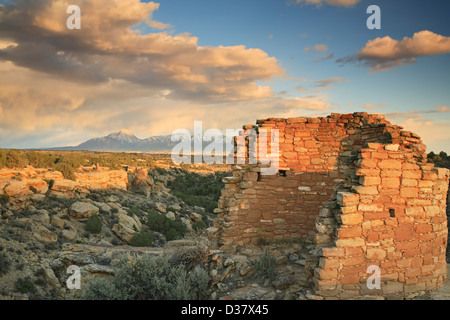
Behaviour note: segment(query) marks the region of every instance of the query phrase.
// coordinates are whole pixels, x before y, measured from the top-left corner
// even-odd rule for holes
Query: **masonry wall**
[[[446,280],[447,266],[446,262],[447,230],[446,204],[448,187],[448,170],[418,161],[417,153],[412,150],[397,150],[398,145],[369,144],[368,148],[362,149],[358,157],[355,174],[359,177],[359,181],[349,190],[338,191],[335,201],[327,202],[320,215],[324,217],[335,217],[337,226],[328,225],[329,229],[321,228],[325,234],[334,234],[336,239],[332,245],[319,248],[320,262],[314,273],[314,283],[317,294],[331,298],[347,298],[365,296],[401,297],[438,288]],[[367,280],[373,272],[367,273],[369,266],[377,266],[381,272],[381,289],[368,289]]]
[[[233,245],[242,245],[249,242],[256,242],[260,239],[292,239],[305,238],[314,239],[316,232],[315,224],[323,202],[330,199],[335,192],[334,187],[345,180],[346,164],[352,157],[352,152],[361,148],[364,141],[392,141],[397,129],[385,120],[383,116],[370,116],[366,113],[347,115],[333,114],[329,117],[319,118],[293,118],[287,119],[273,118],[257,121],[257,126],[247,124],[243,129],[266,130],[279,130],[279,173],[275,175],[260,175],[261,166],[245,164],[233,167],[233,177],[224,179],[226,185],[219,203],[218,217],[223,219],[221,226],[222,234],[221,239],[223,246]]]
[[[218,208],[220,243],[223,247],[239,246],[262,239],[289,239],[306,238],[313,239],[316,244],[316,254],[310,261],[317,261],[312,280],[316,293],[328,299],[358,297],[369,295],[400,296],[435,288],[441,285],[446,277],[445,253],[447,242],[446,202],[448,187],[448,170],[435,168],[426,161],[425,147],[418,136],[386,121],[383,116],[364,113],[336,114],[323,118],[259,119],[256,126],[246,125],[243,129],[277,129],[279,133],[280,164],[278,174],[271,176],[260,175],[262,164],[242,164],[233,167],[233,176],[224,179],[225,185]],[[383,285],[381,290],[369,290],[365,284],[368,277],[367,268],[374,265],[381,269]]]

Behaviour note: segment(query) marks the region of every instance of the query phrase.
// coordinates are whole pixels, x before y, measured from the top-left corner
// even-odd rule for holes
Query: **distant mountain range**
[[[127,130],[120,130],[122,131],[115,132],[103,137],[91,139],[76,146],[50,148],[50,150],[64,150],[68,151],[73,150],[101,151],[124,152],[141,152],[164,153],[171,152],[174,146],[180,143],[180,140],[173,142],[170,135],[155,136],[144,139],[141,139],[137,137],[131,132]],[[212,142],[209,141],[202,141],[203,149]],[[192,136],[191,141],[192,151],[194,151],[193,144],[195,139],[201,140]],[[225,145],[226,141],[224,136],[223,141],[223,150],[225,151]]]

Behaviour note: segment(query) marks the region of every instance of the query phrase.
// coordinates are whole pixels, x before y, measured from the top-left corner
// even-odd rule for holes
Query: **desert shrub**
[[[1,194],[0,197],[0,205],[4,205],[8,203],[10,199],[8,195],[4,194]]]
[[[147,219],[147,224],[150,228],[152,230],[162,233],[166,238],[169,241],[178,239],[182,237],[186,234],[187,230],[186,226],[180,222],[174,221],[161,214],[154,212],[149,212]]]
[[[256,261],[255,265],[258,272],[263,276],[269,279],[269,280],[273,280],[275,276],[275,257],[273,257],[268,249],[266,248],[265,252],[261,255],[258,261]]]
[[[83,300],[125,300],[127,299],[124,292],[117,287],[115,283],[107,280],[103,278],[93,278],[89,283],[81,298]]]
[[[15,283],[16,290],[23,294],[32,294],[36,293],[36,289],[35,284],[30,280],[31,279],[27,277],[25,278],[18,278],[16,282]]]
[[[198,231],[200,231],[206,229],[207,226],[206,225],[204,221],[202,220],[195,222],[192,226],[193,230]]]
[[[115,261],[114,266],[117,270],[111,280],[100,278],[90,281],[81,298],[85,300],[181,300],[199,299],[208,288],[209,277],[206,271],[198,269],[188,273],[182,265],[174,266],[170,264],[167,257],[158,257],[147,255],[139,257],[123,257]]]
[[[170,260],[171,264],[176,265],[181,264],[185,266],[187,270],[193,270],[196,266],[200,266],[207,262],[210,254],[210,249],[212,246],[212,240],[208,236],[204,230],[186,234],[184,238],[185,239],[193,243],[191,246],[183,246],[178,248],[171,257]]]
[[[140,212],[140,210],[139,206],[135,205],[132,206],[132,207],[127,210],[127,215],[131,217],[133,217],[133,215],[139,216]]]
[[[203,207],[207,212],[212,213],[217,206],[217,202],[220,197],[221,191],[224,187],[222,180],[229,173],[217,172],[213,174],[201,175],[196,173],[184,171],[177,171],[178,174],[176,175],[174,180],[167,182],[167,186],[172,190],[173,194],[183,200],[187,204],[191,206],[196,206]]]
[[[200,266],[196,266],[192,272],[190,278],[192,283],[197,284],[191,288],[193,296],[200,300],[203,300],[207,298],[207,294],[206,294],[209,284],[210,279],[208,273],[204,268]]]
[[[73,166],[66,162],[59,162],[54,165],[54,169],[62,173],[63,177],[66,179],[71,180],[75,180],[75,175]]]
[[[153,244],[153,237],[151,233],[143,230],[139,231],[141,232],[136,232],[133,236],[130,243],[132,246],[143,247],[151,247]]]
[[[93,233],[97,234],[101,232],[103,224],[101,218],[96,214],[94,214],[88,219],[85,226],[85,230],[91,233]]]
[[[5,253],[1,252],[0,255],[0,276],[5,274],[9,272],[11,264],[11,263],[8,257]]]

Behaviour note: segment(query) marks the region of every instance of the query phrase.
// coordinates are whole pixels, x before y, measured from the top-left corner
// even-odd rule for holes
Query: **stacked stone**
[[[315,239],[319,261],[314,271],[313,280],[317,294],[328,299],[370,296],[399,297],[439,287],[446,278],[445,250],[447,243],[447,227],[446,204],[448,185],[448,170],[434,167],[426,161],[425,147],[418,136],[386,121],[383,116],[364,113],[334,114],[325,118],[292,118],[288,119],[272,118],[257,121],[258,127],[247,125],[243,129],[256,129],[258,135],[263,130],[279,130],[279,173],[268,177],[260,173],[264,166],[260,164],[249,164],[249,151],[233,169],[233,176],[224,179],[225,185],[217,210],[221,243],[222,247],[240,246],[263,239],[279,239],[308,238]],[[366,284],[369,265],[381,268],[382,289],[369,289]]]
[[[235,161],[238,165],[233,168],[233,176],[224,180],[226,186],[219,201],[218,215],[221,225],[217,228],[222,231],[221,239],[224,246],[233,244],[240,245],[249,242],[254,242],[261,238],[277,239],[296,238],[314,238],[316,221],[323,202],[329,200],[335,192],[333,186],[347,181],[345,174],[350,168],[346,163],[355,156],[354,152],[361,149],[364,141],[389,141],[398,132],[398,127],[392,125],[381,115],[370,115],[366,113],[355,113],[353,114],[333,114],[327,117],[311,118],[302,117],[285,119],[271,118],[257,121],[257,125],[244,125],[241,135],[245,140],[244,153],[236,138]],[[270,138],[273,130],[277,130],[279,137],[279,174],[272,176],[261,175],[262,164],[248,164],[252,156],[261,163],[262,159],[253,154],[250,146],[251,139],[255,139],[252,133],[259,134],[262,130],[266,131],[269,145],[267,152],[271,153],[275,148]],[[329,233],[333,226],[329,217],[322,217],[321,225],[329,224],[328,234],[322,237],[322,241],[330,241],[331,237]],[[259,151],[259,144],[252,150]]]
[[[446,280],[446,266],[447,226],[446,207],[449,172],[443,168],[434,168],[432,164],[427,164],[424,156],[413,147],[399,148],[399,145],[370,143],[360,152],[356,174],[360,177],[359,184],[354,185],[351,190],[337,192],[335,204],[339,211],[335,245],[322,248],[319,266],[315,270],[314,282],[317,294],[329,298],[354,298],[366,296],[375,296],[396,298],[438,288]],[[366,272],[369,266],[378,266],[381,271],[381,289],[369,289],[366,282],[370,274]]]
[[[256,165],[247,165],[245,166],[235,166],[232,177],[224,178],[225,188],[216,210],[222,228],[222,246],[236,245],[240,246],[250,242],[256,242],[260,239],[286,239],[313,238],[315,233],[315,219],[321,207],[323,201],[327,200],[333,191],[334,179],[327,174],[295,173],[291,171],[286,171],[283,176],[278,175],[260,175],[261,167]]]

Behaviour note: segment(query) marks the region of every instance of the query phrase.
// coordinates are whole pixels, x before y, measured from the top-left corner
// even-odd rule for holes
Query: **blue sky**
[[[450,55],[434,56],[420,58],[420,62],[408,67],[369,75],[367,68],[355,65],[342,65],[335,62],[338,58],[352,54],[363,47],[367,41],[379,37],[388,36],[400,40],[422,30],[429,30],[446,36],[450,30],[448,18],[450,10],[450,2],[434,1],[440,5],[431,5],[422,1],[362,1],[351,8],[340,7],[325,5],[319,8],[314,5],[287,5],[287,1],[271,0],[221,1],[199,1],[165,0],[154,16],[158,20],[172,24],[175,32],[188,32],[199,38],[199,45],[205,46],[234,45],[243,44],[250,48],[259,48],[278,59],[289,77],[316,80],[337,77],[348,79],[353,83],[339,83],[340,90],[329,91],[335,99],[333,103],[338,103],[348,111],[352,111],[349,102],[357,103],[386,104],[404,111],[434,107],[435,104],[446,105],[450,104]],[[370,4],[378,4],[382,13],[382,30],[369,30],[366,26],[366,20],[370,15],[365,12]],[[334,53],[334,59],[313,63],[314,58],[325,55],[318,53],[303,52],[306,47],[312,47],[317,44],[326,44],[330,50],[326,54]],[[291,90],[295,88],[296,82],[273,81],[276,91]]]
[[[193,0],[168,0],[144,5],[137,0],[127,2],[74,0],[82,10],[82,30],[76,33],[64,29],[66,0],[44,0],[38,5],[12,1],[0,1],[0,9],[5,13],[0,23],[0,74],[0,111],[0,147],[42,147],[77,144],[87,139],[125,128],[142,138],[152,135],[167,134],[178,128],[191,129],[194,120],[204,120],[204,127],[235,128],[267,116],[289,117],[306,115],[325,116],[332,112],[345,113],[360,111],[384,113],[389,120],[421,135],[429,150],[450,152],[450,24],[448,17],[450,2],[444,0],[429,2],[420,1],[312,0],[238,0],[221,1]],[[370,30],[366,27],[367,7],[376,4],[381,8],[381,30]],[[41,31],[26,37],[37,22]],[[15,21],[23,21],[24,29],[17,28]],[[11,3],[15,5],[15,12],[7,10]]]
[[[206,46],[231,45],[243,44],[250,48],[259,48],[278,59],[289,77],[316,80],[338,77],[351,81],[336,84],[336,89],[329,90],[330,99],[336,108],[336,112],[348,112],[359,111],[364,104],[387,105],[373,110],[380,112],[405,113],[418,110],[433,110],[437,106],[450,106],[450,54],[420,57],[417,63],[385,72],[369,74],[369,68],[358,65],[343,65],[335,62],[338,58],[348,56],[362,48],[367,41],[379,37],[389,36],[398,40],[423,30],[429,30],[435,33],[448,36],[450,29],[448,15],[450,11],[450,1],[433,1],[433,3],[415,0],[409,1],[362,1],[350,8],[330,5],[289,5],[287,1],[268,0],[226,1],[197,1],[169,0],[162,3],[154,18],[161,21],[170,21],[175,32],[189,32],[199,38],[199,44]],[[365,25],[370,14],[366,13],[367,6],[377,4],[381,10],[382,30],[369,30]],[[299,82],[274,80],[270,86],[279,92],[284,91],[300,95],[294,91],[296,85],[308,87],[312,84]],[[319,52],[304,52],[304,48],[311,47],[317,44],[324,44],[329,47],[325,55]],[[431,114],[426,117],[445,124],[450,120],[450,114]],[[333,53],[335,57],[324,61],[314,62],[314,58]],[[450,151],[450,143],[444,143],[442,147]]]

